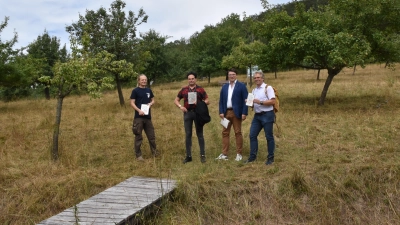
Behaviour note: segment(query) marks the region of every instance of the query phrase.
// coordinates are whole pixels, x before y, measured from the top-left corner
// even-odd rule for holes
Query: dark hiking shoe
[[[268,158],[265,164],[268,165],[269,165],[273,164],[274,160],[274,158]]]
[[[252,163],[256,160],[254,159],[247,159],[244,163],[245,164]]]
[[[183,161],[183,164],[185,164],[192,161],[192,157],[191,156],[187,156]]]
[[[206,162],[206,158],[205,155],[201,155],[200,159],[201,157],[201,163],[205,163]]]

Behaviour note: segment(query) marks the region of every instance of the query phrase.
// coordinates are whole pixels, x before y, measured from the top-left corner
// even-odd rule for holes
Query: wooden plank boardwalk
[[[134,224],[135,222],[135,216],[139,213],[144,211],[152,206],[160,204],[162,198],[169,195],[176,188],[176,181],[168,179],[162,179],[139,177],[132,177],[128,179],[68,209],[54,216],[42,221],[37,225],[92,225],[96,224],[105,225],[111,225],[119,224],[117,225]]]

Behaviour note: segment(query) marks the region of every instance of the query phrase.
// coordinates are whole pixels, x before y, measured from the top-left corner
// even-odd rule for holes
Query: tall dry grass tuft
[[[266,74],[266,82],[276,87],[280,92],[281,111],[277,114],[275,163],[270,167],[264,164],[267,153],[264,134],[259,134],[260,148],[257,162],[247,165],[233,161],[236,152],[232,134],[231,141],[230,160],[221,162],[213,160],[221,153],[221,128],[218,115],[219,81],[225,77],[212,78],[210,85],[205,81],[199,81],[209,95],[211,103],[209,109],[213,120],[204,127],[207,163],[201,165],[197,137],[193,137],[193,162],[184,165],[180,162],[185,157],[183,121],[182,113],[173,105],[173,100],[186,81],[165,84],[152,87],[156,102],[152,110],[158,147],[162,154],[159,159],[152,159],[147,141],[143,142],[144,163],[135,161],[133,150],[133,135],[131,129],[133,110],[128,106],[131,89],[124,90],[127,106],[121,108],[118,103],[118,95],[113,92],[105,93],[101,99],[93,100],[86,96],[75,96],[65,99],[62,116],[60,139],[60,160],[53,164],[50,155],[56,100],[28,100],[0,104],[0,224],[34,224],[82,201],[132,176],[167,177],[178,180],[179,185],[174,195],[153,218],[147,218],[144,224],[400,224],[400,85],[398,72],[386,69],[379,65],[371,65],[352,74],[352,69],[345,70],[335,78],[329,90],[324,106],[316,107],[327,73],[321,73],[321,80],[316,80],[317,72],[303,70],[278,73],[278,79],[274,79],[274,74]],[[249,155],[249,129],[253,113],[250,109],[250,115],[243,123],[244,147],[244,159]],[[240,81],[246,81],[246,76],[239,76]]]

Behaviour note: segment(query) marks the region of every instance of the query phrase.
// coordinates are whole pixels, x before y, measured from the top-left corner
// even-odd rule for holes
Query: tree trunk
[[[118,94],[120,103],[120,106],[125,106],[125,103],[122,91],[121,82],[119,78],[119,74],[117,73],[116,72],[115,76],[117,87]]]
[[[389,64],[389,62],[388,60],[385,64],[385,67],[383,68],[387,68]]]
[[[45,87],[44,91],[45,97],[47,100],[50,100],[50,92],[49,87]]]
[[[210,79],[211,75],[212,74],[208,73],[208,84],[210,84]]]
[[[318,69],[317,78],[317,80],[320,80],[320,69]]]
[[[54,127],[53,136],[53,143],[51,155],[52,155],[52,159],[53,161],[57,161],[59,157],[58,152],[58,143],[59,131],[61,120],[61,116],[63,100],[64,97],[60,96],[59,96],[57,100],[56,118]]]
[[[275,69],[275,74],[274,72],[275,75],[275,79],[277,79],[277,69]]]
[[[343,69],[341,68],[339,69],[328,69],[328,76],[327,78],[322,92],[318,103],[319,106],[324,105],[324,103],[330,84],[331,84],[334,77],[335,76]]]
[[[356,64],[354,64],[353,71],[353,76],[355,74],[356,68]]]

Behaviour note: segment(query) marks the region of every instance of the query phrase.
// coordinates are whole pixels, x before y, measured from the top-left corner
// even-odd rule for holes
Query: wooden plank
[[[77,205],[78,209],[83,208],[83,209],[88,208],[106,209],[110,209],[111,210],[115,208],[118,209],[129,209],[136,208],[140,209],[142,208],[135,203],[127,204],[105,203],[97,202],[85,203],[87,202],[82,202]]]
[[[111,210],[108,208],[101,208],[81,207],[79,210],[78,214],[91,213],[98,213],[102,214],[107,213]],[[116,212],[113,214],[118,215],[124,215],[127,213],[131,212],[132,208],[126,208],[128,209],[123,209],[113,210]],[[73,212],[75,211],[71,208],[68,209],[63,212]],[[138,207],[137,209],[139,209]]]
[[[159,179],[140,177],[132,177],[114,186],[109,188],[102,192],[54,216],[40,222],[38,225],[62,225],[77,224],[77,220],[79,225],[93,224],[108,225],[123,224],[138,213],[155,204],[158,204],[163,197],[168,195],[176,188],[176,183],[174,180],[166,179]]]
[[[118,223],[126,218],[124,215],[118,215],[102,214],[104,215],[99,214],[85,213],[87,214],[79,215],[76,219],[72,211],[68,213],[64,211],[63,212],[57,215],[56,221],[60,221],[71,222],[76,223],[77,219],[80,222],[95,222],[96,220],[96,223],[100,222],[105,223],[110,223],[114,224]]]

